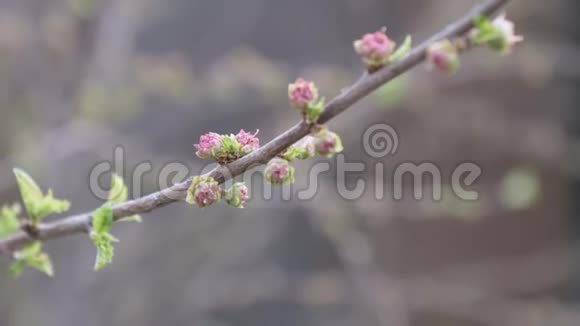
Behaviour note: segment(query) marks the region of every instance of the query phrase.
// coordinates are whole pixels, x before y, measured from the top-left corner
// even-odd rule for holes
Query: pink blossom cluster
[[[314,140],[314,144],[316,153],[321,156],[330,157],[335,154],[342,152],[343,148],[341,140],[339,136],[335,133],[326,129],[322,129],[319,133],[315,135]]]
[[[195,204],[200,207],[204,207],[212,205],[220,201],[222,192],[219,185],[217,181],[210,177],[202,177],[198,176],[193,178],[192,183],[188,191],[186,201],[191,204]]]
[[[258,137],[257,138],[258,130],[254,134],[246,132],[242,129],[237,135],[221,135],[214,132],[210,132],[201,136],[198,144],[194,144],[197,156],[203,159],[213,158],[220,163],[229,163],[254,151],[260,148],[260,143]]]
[[[275,158],[269,161],[264,172],[265,177],[268,182],[272,184],[290,184],[294,182],[294,167],[291,166],[287,160],[280,158]]]
[[[314,103],[318,100],[318,89],[312,81],[308,81],[302,78],[298,78],[294,83],[288,86],[288,95],[291,105],[301,110],[305,110],[310,105]]]
[[[319,98],[318,90],[315,84],[302,78],[298,78],[296,81],[288,86],[288,95],[291,105],[300,110],[306,122],[310,124],[315,124],[323,111],[325,99],[323,98]]]
[[[194,144],[194,148],[197,150],[196,155],[201,158],[205,159],[213,157],[219,151],[221,147],[221,142],[222,136],[214,132],[210,132],[201,136],[200,135],[200,140],[198,144]]]
[[[249,192],[247,186],[242,182],[235,183],[231,188],[226,191],[221,189],[218,182],[211,177],[197,176],[192,179],[192,182],[187,192],[186,202],[196,205],[203,208],[218,203],[224,196],[227,204],[237,208],[242,208],[249,198]]]
[[[257,135],[259,131],[257,131],[253,134],[247,132],[242,129],[241,129],[239,133],[235,137],[238,143],[242,146],[241,151],[247,155],[248,154],[260,148],[260,143],[258,138]]]

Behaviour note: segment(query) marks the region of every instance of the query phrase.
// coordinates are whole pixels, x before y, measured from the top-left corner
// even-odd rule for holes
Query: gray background
[[[7,276],[7,261],[0,262],[0,325],[446,325],[578,325],[578,257],[576,245],[576,156],[578,57],[577,2],[514,0],[508,11],[527,40],[512,56],[503,58],[483,49],[466,54],[460,74],[449,77],[419,67],[391,87],[364,100],[329,124],[343,136],[346,160],[386,164],[384,187],[392,190],[392,171],[400,162],[435,162],[448,180],[453,168],[464,161],[476,162],[485,171],[474,187],[481,193],[479,202],[467,205],[451,197],[440,203],[412,200],[411,180],[405,181],[406,197],[400,201],[373,199],[372,188],[377,179],[373,169],[347,177],[350,186],[360,177],[368,181],[368,190],[360,200],[344,200],[337,192],[335,171],[322,175],[317,195],[312,201],[282,200],[278,190],[270,201],[262,198],[257,174],[252,200],[243,211],[221,206],[202,210],[179,203],[146,214],[144,224],[118,224],[112,231],[120,240],[113,265],[93,273],[95,249],[85,234],[48,242],[44,247],[52,256],[56,273],[52,280],[30,269],[17,281]],[[158,171],[168,163],[181,162],[197,175],[205,163],[195,157],[192,146],[201,133],[259,129],[263,144],[299,119],[287,104],[286,85],[300,75],[316,81],[322,94],[330,98],[357,78],[363,67],[351,48],[354,38],[385,25],[398,43],[409,32],[418,42],[460,15],[477,1],[279,0],[107,0],[0,0],[0,203],[20,200],[11,170],[14,165],[28,170],[42,186],[72,201],[71,213],[90,211],[101,203],[88,189],[90,170],[99,162],[112,160],[114,147],[123,146],[127,173],[140,162],[150,162],[155,170],[143,177],[144,194],[159,189]],[[376,123],[388,123],[398,131],[400,146],[398,154],[375,160],[364,152],[361,140],[365,129]],[[520,210],[510,209],[509,198],[531,191],[527,185],[505,189],[507,175],[522,169],[537,171],[532,179],[540,184],[540,195]],[[297,164],[297,189],[305,186],[312,161]]]

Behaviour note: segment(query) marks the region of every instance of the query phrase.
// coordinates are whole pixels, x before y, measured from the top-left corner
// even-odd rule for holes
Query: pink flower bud
[[[298,78],[294,83],[289,85],[288,90],[288,94],[290,102],[293,106],[301,110],[305,110],[308,106],[318,100],[318,90],[313,82]]]
[[[514,46],[524,40],[523,36],[515,34],[515,27],[514,23],[506,18],[506,14],[504,13],[499,16],[493,21],[493,25],[497,28],[501,36],[498,40],[494,40],[490,45],[495,49],[499,51],[503,54],[509,54]]]
[[[448,73],[452,73],[456,72],[459,68],[460,64],[459,57],[457,49],[449,40],[446,39],[441,41],[433,43],[427,50],[427,62],[431,68],[435,68],[441,71]]]
[[[290,165],[288,161],[283,159],[275,158],[269,161],[264,172],[265,177],[268,182],[272,184],[290,184],[294,182],[294,168]]]
[[[199,144],[194,144],[195,149],[197,150],[196,155],[201,158],[204,159],[210,158],[215,156],[217,151],[220,149],[222,136],[213,132],[211,132],[201,136],[200,139]]]
[[[243,155],[246,155],[258,149],[259,149],[260,145],[259,140],[256,136],[257,135],[259,131],[257,131],[253,134],[246,132],[242,129],[236,136],[236,139],[238,143],[242,146],[241,151]]]
[[[243,208],[243,206],[249,198],[248,189],[244,183],[240,182],[234,184],[231,188],[226,191],[226,200],[228,204],[234,207],[239,208]]]
[[[342,152],[343,148],[342,143],[340,137],[335,133],[324,129],[318,133],[315,137],[315,141],[314,141],[316,153],[319,155],[329,157],[336,153]]]
[[[359,54],[370,69],[375,69],[379,68],[385,64],[395,49],[396,43],[389,38],[386,33],[386,28],[383,28],[377,32],[365,34],[361,39],[355,41],[354,44],[355,51]]]
[[[186,201],[191,204],[195,204],[201,207],[205,207],[221,201],[221,190],[217,181],[210,177],[197,176],[193,178],[192,183],[189,189],[188,189]]]

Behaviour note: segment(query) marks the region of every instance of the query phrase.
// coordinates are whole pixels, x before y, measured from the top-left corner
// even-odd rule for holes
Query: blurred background
[[[56,275],[51,279],[31,269],[16,281],[8,275],[6,261],[0,262],[0,325],[286,325],[493,326],[578,325],[580,321],[580,224],[578,220],[580,191],[579,172],[575,165],[580,123],[578,88],[580,84],[578,1],[513,1],[508,13],[527,40],[509,57],[501,57],[482,48],[464,55],[461,73],[450,77],[419,67],[383,88],[331,122],[329,126],[343,136],[346,161],[366,162],[368,171],[347,175],[349,187],[362,178],[369,182],[364,197],[349,201],[338,195],[335,170],[321,175],[319,190],[313,201],[283,200],[278,188],[270,200],[261,199],[259,181],[244,211],[222,206],[201,210],[179,202],[145,215],[143,224],[118,224],[111,231],[120,239],[112,265],[93,273],[95,249],[86,234],[47,242],[44,249],[52,256]],[[88,188],[90,170],[99,162],[112,161],[115,146],[125,148],[125,180],[131,188],[130,172],[139,162],[150,162],[153,170],[143,176],[143,194],[159,190],[158,172],[168,163],[185,163],[197,175],[205,163],[194,156],[192,145],[204,133],[259,129],[263,143],[294,124],[299,117],[287,104],[286,85],[300,75],[317,82],[323,96],[332,97],[359,77],[363,66],[351,48],[354,38],[385,25],[397,43],[410,33],[418,43],[464,13],[476,0],[292,0],[102,0],[0,0],[0,205],[20,200],[11,167],[23,167],[45,188],[52,187],[57,196],[72,201],[71,213],[90,211],[102,203]],[[401,162],[435,162],[445,172],[443,181],[460,162],[475,162],[484,172],[472,188],[480,192],[479,200],[467,203],[446,192],[442,201],[413,199],[411,179],[406,180],[403,200],[391,200],[392,168]],[[366,154],[360,141],[367,127],[386,122],[398,131],[400,143],[397,154],[376,159]],[[297,164],[297,189],[305,187],[311,162]],[[373,183],[385,186],[385,199],[374,200]],[[379,162],[387,168],[383,175],[371,168]],[[108,174],[100,180],[106,188]]]

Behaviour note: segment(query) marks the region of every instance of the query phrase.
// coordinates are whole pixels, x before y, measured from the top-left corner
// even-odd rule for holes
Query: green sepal
[[[233,207],[238,208],[244,208],[244,204],[246,200],[242,200],[240,188],[245,186],[246,185],[242,182],[237,182],[233,184],[231,188],[226,191],[222,191],[222,197],[225,198],[227,204]]]
[[[227,204],[235,208],[244,208],[243,203],[239,197],[234,196],[230,198],[229,198],[226,200]]]
[[[313,151],[311,151],[305,146],[298,146],[294,145],[290,147],[282,154],[283,158],[289,162],[295,159],[305,160],[311,158],[313,155]]]

